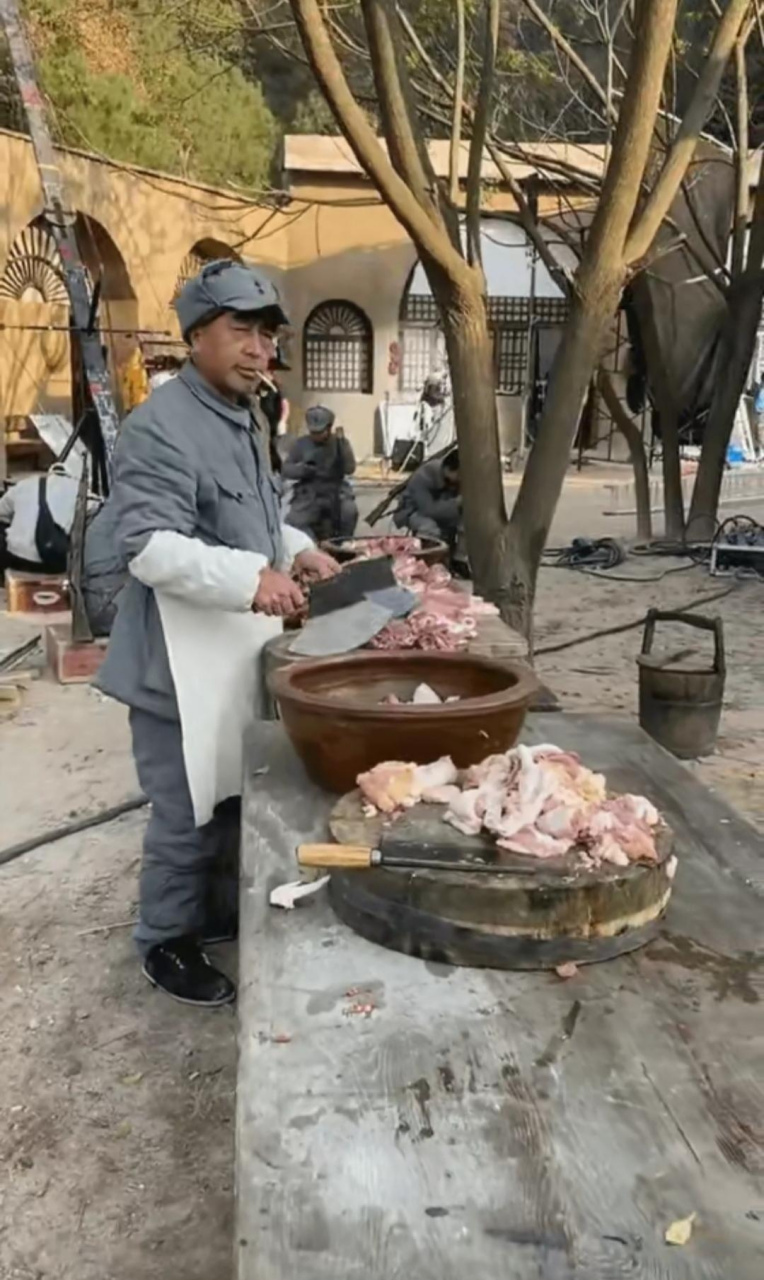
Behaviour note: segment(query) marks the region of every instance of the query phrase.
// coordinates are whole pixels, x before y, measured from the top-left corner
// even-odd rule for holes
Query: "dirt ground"
[[[235,1016],[230,1009],[204,1013],[179,1007],[149,989],[139,972],[126,923],[135,913],[136,877],[145,815],[137,812],[105,827],[49,846],[0,868],[0,1015],[3,1085],[0,1095],[0,1278],[19,1280],[230,1280],[233,1219],[233,1130],[235,1075]],[[45,676],[30,686],[21,711],[0,721],[0,844],[3,848],[77,815],[90,813],[137,794],[124,711],[85,686],[59,687]],[[748,582],[702,612],[720,611],[725,620],[728,672],[724,718],[717,753],[690,766],[764,830],[764,584]],[[675,608],[730,585],[695,568],[652,582],[603,581],[566,570],[546,569],[541,574],[536,629],[538,648],[639,618],[649,605]],[[537,669],[567,709],[636,716],[638,629],[538,657]],[[583,490],[565,496],[555,535],[627,531],[595,518],[600,497]],[[0,652],[32,633],[29,625],[0,613]],[[626,572],[657,575],[675,563],[652,559]],[[219,959],[235,975],[235,949],[222,948]]]

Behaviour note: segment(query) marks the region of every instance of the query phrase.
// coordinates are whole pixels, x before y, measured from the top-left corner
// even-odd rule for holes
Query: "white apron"
[[[262,714],[261,651],[267,641],[282,632],[281,620],[250,612],[236,613],[196,605],[160,590],[155,592],[180,714],[185,765],[197,827],[211,820],[215,806],[224,799],[241,793],[244,766],[243,745],[247,727]]]

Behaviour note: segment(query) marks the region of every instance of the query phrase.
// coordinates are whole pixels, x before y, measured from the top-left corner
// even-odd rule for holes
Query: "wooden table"
[[[290,913],[268,907],[268,891],[295,874],[294,847],[301,839],[322,838],[332,800],[307,781],[278,724],[261,727],[250,747],[243,822],[237,1142],[237,1277],[242,1280],[608,1280],[634,1276],[660,1280],[761,1280],[764,1275],[764,913],[764,840],[630,721],[548,714],[528,724],[524,737],[579,748],[590,766],[605,769],[614,787],[647,793],[677,831],[680,865],[665,933],[645,951],[581,971],[571,982],[550,975],[446,968],[383,950],[359,938],[335,919],[323,893],[311,905]],[[667,1225],[694,1212],[698,1213],[690,1243],[679,1249],[663,1242]],[[371,1016],[352,1010],[373,1003]]]

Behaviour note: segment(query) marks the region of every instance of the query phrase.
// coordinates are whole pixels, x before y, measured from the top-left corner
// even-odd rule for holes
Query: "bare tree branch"
[[[523,0],[523,4],[538,24],[542,26],[556,46],[576,69],[610,115],[613,120],[617,120],[617,114],[605,90],[595,75],[569,42],[561,31],[535,0]]]
[[[500,0],[485,0],[483,54],[478,94],[473,117],[467,176],[466,219],[467,256],[470,265],[480,265],[482,260],[480,232],[481,179],[485,141],[488,127],[499,33]]]
[[[626,245],[626,258],[629,265],[638,262],[648,250],[679,189],[695,150],[699,135],[715,102],[727,62],[737,39],[751,0],[731,0],[716,30],[713,42],[689,104],[654,187],[643,209],[636,219]]]
[[[368,173],[381,195],[411,236],[436,263],[457,275],[469,271],[460,254],[419,204],[415,196],[394,168],[381,145],[366,115],[355,100],[331,41],[318,0],[288,0],[305,50],[316,78],[346,139],[363,169]]]
[[[421,131],[414,129],[410,87],[401,59],[401,41],[396,39],[398,20],[392,0],[360,0],[379,107],[392,165],[414,194],[421,207],[431,212],[436,224],[441,222],[438,197],[437,182]]]
[[[464,0],[455,0],[456,18],[457,60],[453,96],[453,113],[449,159],[449,195],[452,203],[457,206],[459,198],[459,173],[464,92],[466,49],[465,8]]]

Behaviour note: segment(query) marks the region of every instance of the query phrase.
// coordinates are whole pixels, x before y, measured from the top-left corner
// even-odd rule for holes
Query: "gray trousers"
[[[286,518],[288,523],[318,540],[329,537],[353,537],[358,521],[358,507],[353,493],[348,491],[342,492],[335,497],[298,490],[290,504]]]
[[[415,512],[407,517],[406,523],[412,534],[423,537],[429,537],[440,539],[444,536],[441,528],[433,518]]]
[[[211,916],[221,916],[236,909],[236,860],[238,853],[238,817],[236,801],[220,806],[211,822],[197,829],[184,764],[180,723],[131,707],[130,716],[134,758],[141,787],[152,804],[144,841],[139,894],[139,921],[133,936],[142,955],[159,942],[183,936],[201,936]]]

